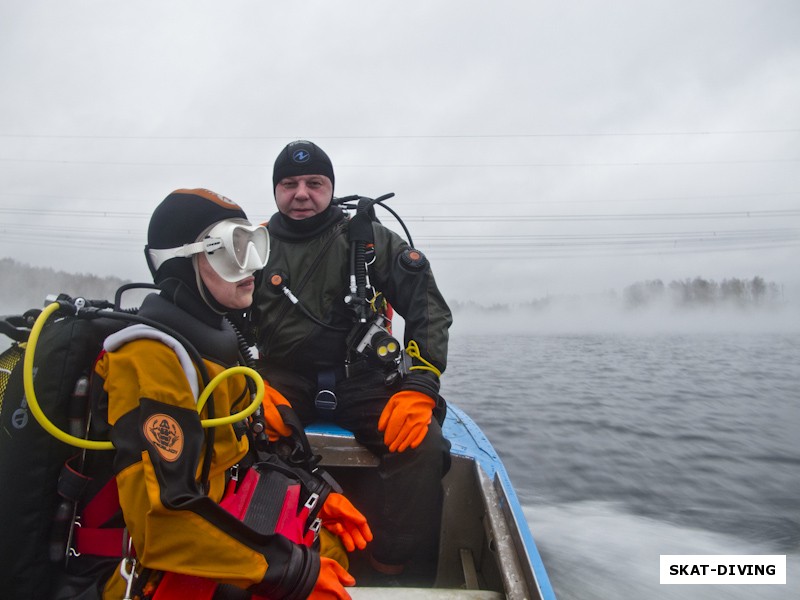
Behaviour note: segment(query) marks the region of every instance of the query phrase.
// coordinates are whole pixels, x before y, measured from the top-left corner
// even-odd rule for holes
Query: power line
[[[79,139],[102,140],[160,140],[217,141],[227,140],[236,141],[280,140],[306,139],[351,140],[367,139],[374,140],[430,139],[513,139],[546,138],[629,137],[714,136],[772,134],[791,134],[800,133],[800,127],[780,129],[701,130],[677,131],[609,132],[549,132],[508,134],[504,133],[432,134],[374,135],[315,135],[311,136],[263,135],[238,136],[234,135],[215,136],[203,135],[113,135],[63,134],[0,133],[0,138],[33,139]]]
[[[497,234],[468,234],[419,236],[419,240],[442,241],[447,243],[465,241],[486,242],[497,241],[512,243],[516,241],[539,240],[561,240],[572,241],[593,240],[602,241],[606,240],[647,238],[658,239],[691,238],[708,238],[749,237],[790,236],[800,239],[800,229],[790,228],[768,228],[762,229],[687,231],[648,232],[628,233],[549,234],[527,234],[519,235]]]
[[[641,236],[637,238],[575,239],[558,238],[544,239],[537,241],[499,241],[474,244],[462,242],[454,243],[424,243],[425,250],[433,262],[444,260],[470,261],[475,260],[531,260],[561,258],[591,258],[605,256],[639,256],[705,254],[721,252],[775,250],[800,247],[800,231],[731,235],[691,236],[690,232],[676,238]]]
[[[534,205],[594,204],[629,203],[659,203],[677,201],[724,200],[751,198],[780,198],[800,196],[800,192],[753,192],[755,193],[685,195],[681,196],[651,196],[647,197],[579,199],[573,198],[545,199],[531,199],[509,200],[504,198],[502,202],[503,206],[523,205],[527,206]],[[421,204],[427,207],[431,201],[426,199],[410,198],[403,197],[397,201],[404,206]],[[459,198],[457,202],[458,206],[471,205],[487,205],[493,201],[485,199],[473,200]],[[0,191],[0,196],[5,195]]]
[[[93,209],[55,209],[3,207],[0,210],[0,214],[33,215],[38,217],[47,216],[58,216],[80,218],[111,218],[118,219],[141,218],[150,218],[152,212],[149,213],[141,212],[109,211]]]
[[[631,256],[689,254],[703,254],[721,252],[769,250],[800,247],[800,239],[764,241],[759,243],[695,246],[669,244],[660,246],[644,245],[635,246],[607,245],[593,245],[579,246],[553,245],[549,247],[521,248],[502,247],[490,248],[470,246],[466,248],[431,248],[426,252],[434,262],[445,260],[471,261],[476,260],[532,260],[548,258],[589,258],[597,256]],[[141,252],[141,246],[133,245],[129,242],[110,239],[104,240],[95,239],[71,240],[44,238],[35,242],[38,247],[73,248],[94,252],[119,252],[138,256]],[[20,240],[32,243],[29,236],[9,236],[4,234],[0,242],[0,246],[19,245]]]
[[[550,167],[617,167],[640,166],[676,166],[709,165],[763,164],[776,163],[787,163],[800,162],[800,158],[771,158],[767,159],[742,159],[720,160],[676,161],[645,161],[623,162],[588,162],[578,163],[556,162],[506,163],[475,163],[443,164],[423,163],[393,164],[389,165],[371,164],[339,165],[348,168],[405,168],[424,169],[447,168],[511,168]]]
[[[661,232],[575,235],[555,234],[515,236],[485,235],[462,235],[421,237],[426,252],[436,260],[474,260],[478,259],[527,260],[546,258],[574,258],[598,256],[626,256],[684,254],[701,254],[725,251],[750,251],[800,247],[800,229],[778,228],[768,229],[686,232]],[[23,246],[27,244],[49,247],[82,249],[88,251],[138,253],[143,243],[143,233],[137,231],[102,228],[84,228],[80,230],[31,225],[12,228],[0,228],[0,245]]]
[[[610,248],[606,249],[588,248],[572,251],[562,248],[557,248],[552,251],[522,252],[514,253],[507,251],[439,254],[427,253],[431,258],[432,262],[457,261],[466,262],[488,260],[505,262],[522,260],[526,262],[540,260],[627,257],[652,256],[699,255],[738,252],[752,252],[791,248],[800,248],[800,241],[794,243],[772,244],[755,244],[732,247],[712,247],[700,248],[666,247],[659,249],[630,249]]]
[[[372,169],[482,169],[501,168],[505,169],[524,168],[594,168],[649,167],[715,165],[768,164],[800,163],[800,158],[786,158],[676,161],[593,162],[574,163],[562,162],[494,163],[458,163],[448,164],[416,163],[394,164],[337,164],[337,168]],[[271,168],[271,164],[263,163],[204,163],[125,161],[100,161],[53,159],[29,159],[6,157],[0,157],[0,163],[49,164],[100,166],[153,167],[184,168],[188,167],[209,168],[251,168],[266,169]]]
[[[481,254],[492,252],[504,254],[517,251],[544,252],[555,249],[591,250],[609,248],[623,249],[636,248],[662,248],[666,250],[672,250],[711,247],[717,248],[728,247],[738,248],[747,247],[752,243],[765,244],[782,247],[800,244],[800,235],[774,237],[770,236],[716,238],[650,239],[607,240],[603,241],[590,240],[584,241],[547,241],[516,243],[498,243],[474,245],[465,243],[453,244],[431,244],[425,247],[427,252],[448,253],[456,252],[460,253],[465,250],[477,250]]]
[[[662,213],[560,214],[551,215],[541,214],[472,215],[450,215],[446,216],[428,215],[413,215],[404,217],[404,221],[426,223],[501,222],[544,221],[587,221],[640,220],[731,219],[754,218],[772,218],[800,216],[800,209],[781,209],[779,210],[753,210]],[[46,215],[82,218],[149,218],[152,213],[146,212],[114,211],[105,211],[94,209],[54,209],[1,207],[0,214],[28,214],[40,217]]]
[[[517,205],[568,204],[598,204],[621,203],[653,203],[673,201],[724,200],[750,198],[780,198],[800,196],[800,191],[791,191],[787,192],[760,192],[733,194],[710,194],[675,196],[659,196],[624,198],[567,199],[537,200],[526,199],[522,200],[503,200],[503,206]],[[75,200],[91,202],[121,202],[139,203],[142,198],[130,198],[124,199],[117,196],[92,197],[84,195],[76,196],[72,195],[11,192],[0,191],[0,197],[21,198],[35,198],[59,200]],[[404,197],[398,200],[404,206],[423,204],[427,207],[430,201]],[[458,205],[485,205],[490,202],[486,199],[476,200],[458,199]],[[150,216],[149,213],[136,213],[136,216]],[[32,209],[18,209],[22,210],[34,210]]]
[[[484,246],[492,244],[501,244],[507,246],[530,243],[547,244],[554,242],[575,243],[606,243],[610,241],[641,240],[665,240],[672,241],[706,239],[724,240],[733,238],[790,239],[800,239],[800,229],[792,228],[766,228],[762,229],[706,230],[651,232],[594,233],[577,234],[545,233],[511,234],[507,233],[469,234],[444,234],[420,235],[416,239],[421,242],[446,245],[450,247],[460,247],[465,244],[480,244]],[[107,227],[95,225],[50,225],[39,223],[22,223],[11,226],[0,226],[0,233],[9,236],[17,236],[29,239],[38,233],[50,233],[62,240],[80,238],[86,235],[96,238],[101,237],[117,241],[123,236],[138,240],[145,230],[144,226],[138,228],[124,227]]]
[[[267,164],[247,163],[179,163],[157,162],[129,161],[99,161],[77,160],[51,159],[28,159],[0,157],[0,162],[5,163],[48,164],[83,165],[94,166],[125,166],[148,167],[200,167],[205,168],[214,167],[231,168],[236,167],[255,168],[267,168]]]
[[[583,214],[569,215],[565,214],[549,215],[464,215],[438,216],[414,216],[404,217],[404,221],[417,222],[509,222],[532,221],[598,221],[629,220],[716,219],[768,218],[800,216],[800,209],[787,209],[785,210],[740,211],[706,212],[648,213],[628,214]]]

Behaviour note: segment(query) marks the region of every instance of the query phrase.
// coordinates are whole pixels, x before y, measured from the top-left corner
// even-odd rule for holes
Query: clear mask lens
[[[203,241],[204,247],[209,263],[222,278],[230,282],[235,282],[251,275],[256,271],[265,268],[269,255],[269,238],[266,228],[262,226],[254,226],[242,221],[229,220],[221,222],[212,227]]]
[[[265,227],[258,227],[255,231],[251,231],[243,227],[236,227],[232,233],[232,244],[234,256],[237,263],[240,268],[246,268],[248,261],[253,261],[266,263],[269,251],[269,242]]]

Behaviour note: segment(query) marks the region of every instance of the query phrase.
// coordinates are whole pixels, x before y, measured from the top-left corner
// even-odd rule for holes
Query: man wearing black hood
[[[320,556],[317,551],[276,534],[259,534],[236,519],[220,506],[230,471],[249,453],[248,437],[233,425],[214,426],[212,434],[205,435],[200,419],[236,414],[248,404],[250,396],[244,375],[227,377],[214,389],[213,399],[197,414],[198,366],[181,358],[181,344],[159,330],[136,324],[109,337],[96,370],[108,395],[108,419],[116,452],[114,462],[119,499],[138,565],[137,572],[174,572],[211,579],[220,584],[230,584],[270,598],[350,598],[343,586],[355,581],[337,562]],[[147,296],[138,315],[165,325],[186,337],[201,354],[209,379],[239,363],[240,342],[225,313],[250,308],[254,289],[254,273],[265,266],[269,252],[269,240],[265,228],[251,225],[240,207],[223,196],[201,189],[173,191],[153,212],[148,231],[147,261],[161,294]],[[263,403],[268,423],[280,435],[291,434],[270,400]],[[106,585],[104,597],[123,597],[125,583],[118,570]],[[213,453],[206,452],[205,444],[213,444]]]
[[[289,401],[304,423],[325,418],[353,432],[356,439],[380,458],[379,477],[372,491],[376,506],[368,515],[375,537],[369,557],[377,583],[387,585],[419,583],[409,580],[411,559],[430,564],[435,555],[442,495],[441,479],[449,467],[449,444],[440,428],[446,407],[439,393],[439,377],[446,367],[448,332],[452,315],[434,280],[431,268],[425,256],[378,222],[367,222],[365,238],[371,238],[373,257],[363,265],[356,265],[352,241],[355,224],[332,202],[335,177],[329,156],[313,142],[301,140],[288,144],[275,159],[272,188],[278,210],[268,223],[272,245],[270,259],[256,293],[255,315],[261,373]],[[414,355],[411,370],[400,377],[395,363],[359,355],[352,332],[360,331],[350,274],[363,266],[375,296],[367,299],[374,319],[382,309],[377,298],[384,298],[405,320],[405,346],[413,340],[420,352]]]

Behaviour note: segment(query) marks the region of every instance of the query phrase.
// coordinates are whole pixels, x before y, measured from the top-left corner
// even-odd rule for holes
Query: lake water
[[[467,411],[485,432],[504,461],[526,511],[532,531],[559,600],[612,599],[800,598],[800,330],[775,328],[765,332],[753,327],[731,333],[711,328],[695,333],[674,333],[675,327],[657,327],[648,332],[635,325],[622,334],[609,327],[589,332],[505,328],[504,334],[482,321],[481,326],[453,329],[448,370],[443,379],[443,395]],[[787,554],[787,586],[659,586],[659,556],[663,554]]]

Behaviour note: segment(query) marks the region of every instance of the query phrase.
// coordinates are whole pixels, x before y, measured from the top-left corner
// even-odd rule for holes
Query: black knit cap
[[[306,175],[322,175],[330,178],[333,187],[335,183],[334,172],[332,162],[326,153],[314,143],[304,140],[298,140],[288,144],[279,154],[274,164],[273,175],[273,192],[281,180],[287,177]]]
[[[147,242],[149,249],[164,249],[177,247],[198,241],[200,235],[217,222],[231,218],[248,219],[240,206],[226,197],[206,189],[179,189],[169,194],[154,211],[149,224]],[[177,277],[194,288],[194,272],[190,258],[176,258],[164,262],[153,275],[156,284],[168,277]]]

